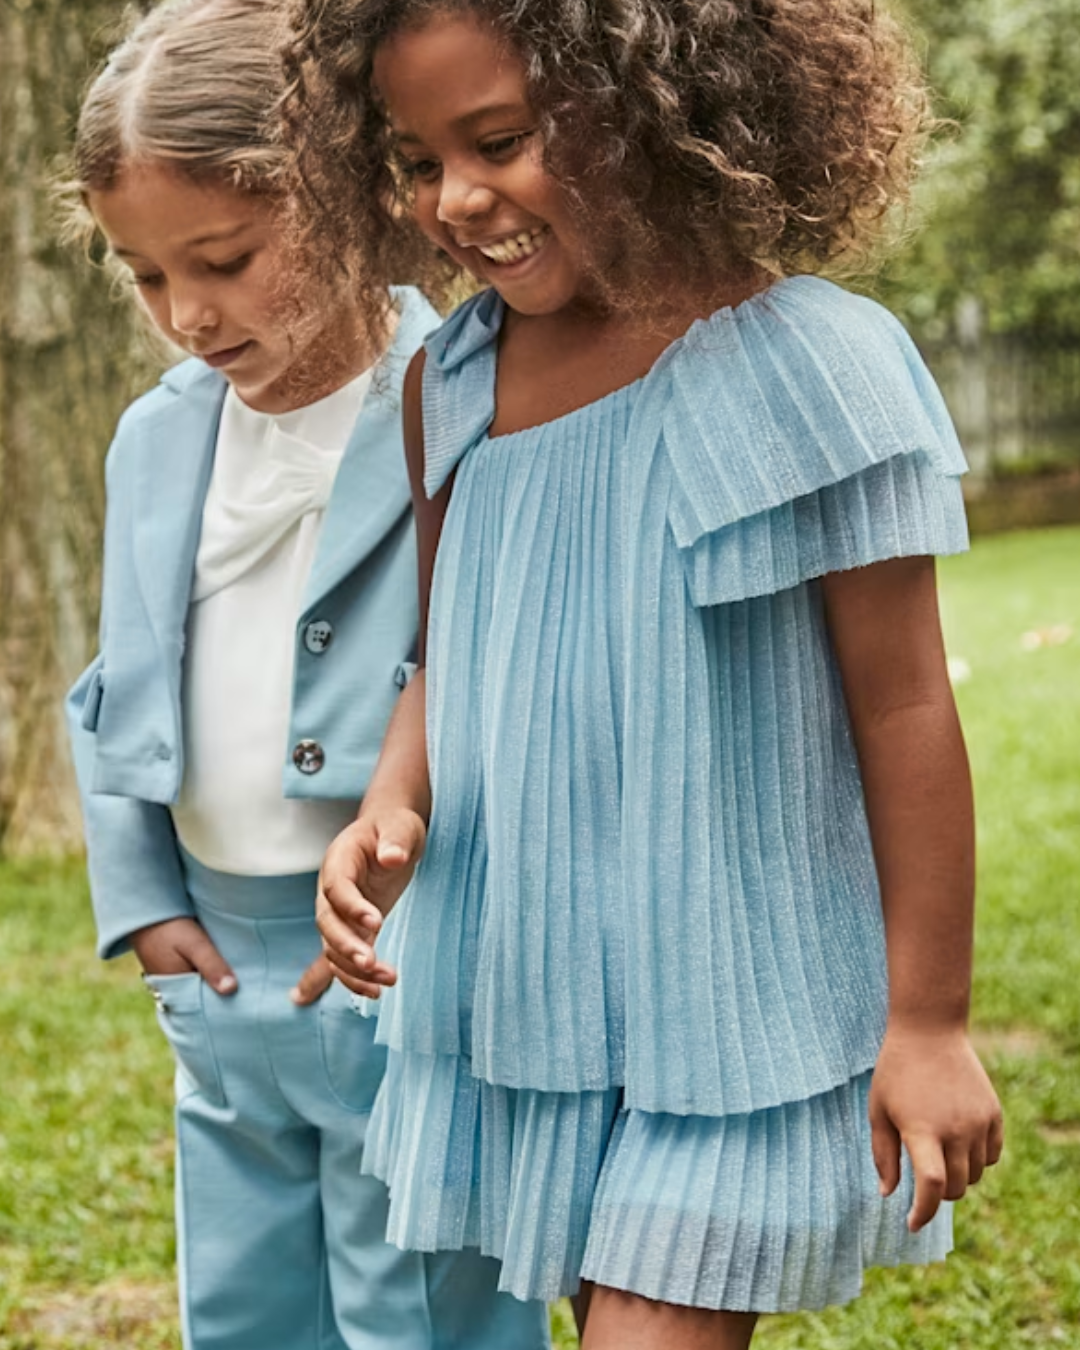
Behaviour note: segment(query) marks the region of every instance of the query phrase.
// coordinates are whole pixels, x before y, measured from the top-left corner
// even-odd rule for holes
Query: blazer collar
[[[406,367],[427,333],[440,323],[438,314],[417,291],[403,288],[394,292],[399,309],[398,325],[389,351],[376,369],[374,380],[345,451],[323,522],[318,546],[305,594],[305,610],[316,603],[376,549],[411,504],[411,495],[401,433],[401,388]]]
[[[188,360],[166,372],[161,383],[178,397],[162,400],[141,427],[142,443],[137,480],[134,543],[136,568],[153,629],[163,647],[179,636],[186,621],[204,503],[210,480],[219,422],[227,384],[223,376],[196,360]],[[409,361],[440,317],[417,291],[404,288],[395,291],[400,316],[392,345],[380,365],[338,470],[306,591],[305,608],[319,601],[375,549],[410,506],[411,496],[401,437],[401,385]]]

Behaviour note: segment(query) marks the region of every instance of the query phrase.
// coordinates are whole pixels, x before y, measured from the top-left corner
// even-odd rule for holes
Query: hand
[[[317,925],[323,938],[325,953],[335,976],[352,991],[377,1000],[382,988],[396,983],[396,971],[377,960],[373,945],[384,919],[407,886],[425,846],[426,832],[424,822],[416,812],[402,808],[379,814],[362,815],[331,843],[320,874],[316,908]]]
[[[956,1200],[981,1178],[984,1168],[997,1162],[1003,1149],[1002,1110],[988,1077],[963,1028],[930,1029],[889,1026],[875,1069],[869,1103],[873,1153],[883,1195],[892,1194],[900,1180],[900,1142],[908,1150],[915,1176],[914,1202],[908,1216],[908,1228],[915,1233],[932,1219],[943,1199]]]
[[[220,995],[230,995],[236,992],[238,985],[235,975],[202,926],[193,918],[177,918],[139,929],[130,936],[131,944],[144,972],[153,975],[181,974],[196,971]]]
[[[318,1001],[329,987],[333,980],[333,972],[325,956],[321,953],[306,969],[290,993],[291,1001],[298,1006],[307,1006]]]

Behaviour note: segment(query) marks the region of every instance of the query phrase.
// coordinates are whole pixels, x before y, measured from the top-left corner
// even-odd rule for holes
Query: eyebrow
[[[511,116],[516,117],[533,117],[526,104],[518,102],[508,102],[496,104],[483,105],[453,120],[451,125],[466,128],[478,121],[488,117]],[[391,128],[396,143],[422,143],[422,138],[407,130],[398,131]]]
[[[251,227],[251,221],[244,221],[231,228],[207,234],[185,242],[187,247],[198,247],[213,243],[227,242],[241,234]],[[112,248],[113,254],[120,258],[127,258],[143,256],[134,250],[129,250],[118,246]]]

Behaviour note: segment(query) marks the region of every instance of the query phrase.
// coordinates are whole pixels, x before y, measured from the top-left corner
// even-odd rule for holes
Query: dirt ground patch
[[[138,1283],[120,1279],[89,1289],[59,1293],[24,1306],[13,1314],[9,1329],[17,1338],[14,1343],[26,1350],[101,1350],[110,1346],[138,1347],[150,1350],[173,1350],[179,1343],[176,1327],[176,1294],[172,1283]]]

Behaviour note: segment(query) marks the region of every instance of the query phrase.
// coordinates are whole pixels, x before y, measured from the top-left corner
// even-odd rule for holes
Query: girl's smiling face
[[[151,163],[130,166],[112,189],[89,192],[89,206],[117,258],[129,268],[143,304],[155,325],[173,343],[221,371],[248,407],[271,413],[286,411],[330,392],[367,365],[354,316],[339,303],[316,306],[310,293],[302,304],[300,296],[307,283],[283,280],[292,274],[282,243],[276,203],[225,184],[197,182],[164,165]]]
[[[422,27],[399,31],[379,48],[374,61],[375,83],[387,110],[398,153],[398,168],[412,183],[416,221],[432,241],[458,263],[495,288],[513,310],[530,315],[553,314],[580,297],[586,286],[585,253],[561,188],[543,166],[538,120],[527,99],[524,64],[489,29],[468,12],[439,14]]]

